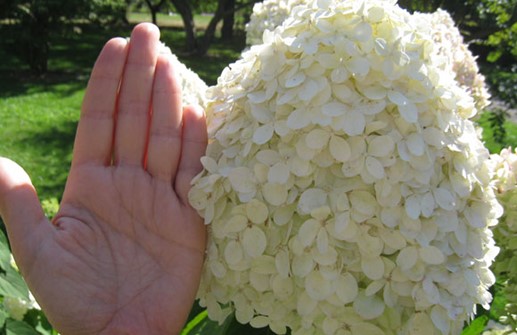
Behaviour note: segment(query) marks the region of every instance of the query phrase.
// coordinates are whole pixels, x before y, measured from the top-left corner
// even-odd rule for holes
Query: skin
[[[199,283],[206,244],[206,231],[202,220],[188,203],[187,196],[192,178],[201,170],[200,157],[204,154],[207,140],[204,114],[200,108],[182,106],[180,88],[170,61],[171,54],[160,53],[158,28],[150,24],[140,24],[134,28],[129,44],[125,39],[116,38],[107,42],[96,61],[85,95],[75,141],[73,159],[59,211],[51,222],[45,218],[30,178],[20,166],[5,158],[0,158],[0,213],[6,224],[15,259],[31,290],[53,326],[62,334],[179,334],[192,306]]]

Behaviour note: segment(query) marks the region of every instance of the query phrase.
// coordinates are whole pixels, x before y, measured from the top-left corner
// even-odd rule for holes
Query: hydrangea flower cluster
[[[480,72],[477,64],[476,59],[468,48],[468,45],[464,43],[464,39],[449,13],[446,11],[439,9],[433,13],[415,13],[414,15],[418,17],[417,22],[421,22],[425,30],[430,28],[435,44],[435,57],[439,57],[445,61],[446,70],[451,71],[455,73],[455,78],[463,88],[469,91],[475,100],[477,110],[481,110],[490,104],[490,96],[484,77]],[[282,24],[294,7],[305,2],[301,0],[265,0],[254,5],[253,12],[246,27],[248,45],[261,44],[264,30],[273,30]]]
[[[13,297],[7,296],[3,297],[2,305],[9,316],[14,319],[19,321],[23,320],[26,313],[31,309],[35,309],[40,310],[41,308],[30,291],[29,293],[29,299],[27,300],[17,297]],[[17,271],[19,271],[18,267],[16,263],[12,254],[10,256],[10,265]]]
[[[265,30],[273,30],[282,23],[296,5],[302,4],[306,2],[305,0],[263,0],[265,1],[255,3],[250,20],[246,25],[246,41],[248,45],[262,44],[263,34]]]
[[[489,155],[470,119],[476,112],[473,99],[435,55],[437,46],[428,28],[391,0],[363,0],[357,1],[315,0],[296,7],[280,27],[264,33],[264,43],[250,47],[241,59],[223,71],[217,85],[211,88],[208,108],[210,142],[202,162],[205,170],[196,177],[188,199],[204,218],[209,234],[206,262],[198,296],[211,318],[221,322],[233,311],[238,321],[257,327],[269,326],[274,333],[283,334],[290,328],[293,335],[316,334],[457,334],[479,303],[488,309],[492,297],[487,289],[496,281],[489,268],[497,253],[491,230],[502,212],[490,183]]]
[[[494,165],[494,186],[496,187],[499,201],[504,206],[504,214],[499,223],[494,230],[494,235],[497,243],[501,248],[501,253],[497,256],[496,261],[493,267],[494,272],[498,278],[508,278],[504,285],[504,295],[508,302],[506,306],[506,316],[500,321],[513,327],[513,331],[517,332],[517,152],[512,152],[511,148],[501,150],[501,154],[495,154],[491,155],[491,161]]]
[[[10,317],[16,320],[21,321],[24,317],[27,312],[31,309],[41,309],[37,303],[31,293],[29,301],[19,298],[11,297],[7,296],[3,298],[3,302],[2,303],[6,311]]]
[[[433,39],[438,47],[436,49],[436,56],[444,58],[448,61],[449,70],[455,73],[455,78],[460,84],[464,88],[469,91],[475,100],[477,110],[481,110],[489,105],[490,101],[490,95],[485,82],[485,78],[480,72],[477,64],[476,59],[468,48],[468,45],[464,43],[463,37],[458,29],[449,13],[439,8],[436,12],[428,14],[414,14],[426,25],[431,26]]]
[[[206,84],[198,75],[198,74],[186,67],[182,62],[178,60],[177,56],[171,52],[170,48],[162,44],[161,47],[163,53],[171,53],[172,57],[171,59],[173,67],[177,73],[177,75],[182,91],[182,101],[184,105],[194,105],[205,106],[207,101],[205,92],[209,89]]]
[[[509,326],[505,325],[503,325],[492,320],[489,320],[489,321],[485,329],[482,334],[483,335],[515,335],[515,334]]]

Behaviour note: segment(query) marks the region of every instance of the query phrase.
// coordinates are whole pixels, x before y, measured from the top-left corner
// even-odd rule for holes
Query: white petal
[[[270,275],[266,274],[262,274],[252,271],[250,271],[249,276],[249,280],[250,284],[255,290],[259,292],[263,292],[270,289]]]
[[[429,316],[425,313],[415,313],[408,323],[409,325],[409,334],[428,335],[435,335],[435,328]],[[448,333],[443,333],[446,334]]]
[[[351,325],[351,333],[354,335],[367,335],[365,334],[372,335],[383,335],[386,333],[385,332],[375,325],[370,323],[362,322],[360,323],[355,323]]]
[[[265,234],[260,228],[256,226],[252,226],[252,227],[245,230],[243,234],[243,246],[245,251],[250,257],[255,258],[262,255],[266,248],[267,244],[267,239]]]
[[[316,220],[312,219],[309,219],[302,224],[298,232],[298,238],[304,247],[310,246],[313,243],[322,227],[320,223]]]
[[[377,202],[374,196],[370,193],[366,191],[361,191],[357,190],[359,191],[354,191],[350,193],[349,198],[351,204],[351,208],[363,214],[371,216],[375,214],[377,207]]]
[[[404,248],[405,246],[406,248],[406,240],[404,236],[397,230],[383,230],[380,236],[386,245],[395,250],[399,250]]]
[[[282,249],[277,252],[277,253],[275,257],[275,264],[278,272],[281,277],[286,278],[289,276],[290,263],[289,260],[289,254],[287,250],[283,249]]]
[[[353,74],[356,76],[362,77],[367,75],[369,71],[370,67],[370,65],[369,61],[365,58],[357,57],[353,57],[352,59],[346,62],[347,69]]]
[[[427,192],[422,196],[421,201],[421,207],[422,215],[427,218],[431,217],[434,211],[435,207],[435,203],[433,195],[429,192]]]
[[[324,115],[331,116],[339,116],[343,115],[349,110],[348,106],[342,103],[338,102],[331,102],[322,106],[322,112]]]
[[[369,86],[361,90],[364,95],[369,99],[375,100],[379,100],[385,98],[387,94],[387,89],[379,85],[375,86]]]
[[[351,150],[349,145],[347,141],[341,137],[332,135],[330,139],[329,145],[329,149],[332,156],[339,162],[345,162],[349,160],[351,156]]]
[[[331,81],[338,84],[341,83],[345,82],[350,76],[350,73],[346,68],[342,67],[337,67],[339,68],[335,68],[331,73]]]
[[[304,72],[299,72],[297,73],[286,80],[285,85],[286,88],[290,88],[298,86],[304,82],[306,78]]]
[[[403,270],[408,270],[413,267],[416,263],[418,258],[418,251],[416,247],[410,246],[401,250],[398,255],[396,261],[397,265]]]
[[[320,271],[314,271],[305,277],[305,285],[306,291],[309,297],[317,301],[325,300],[327,298],[333,293],[332,283],[326,279],[321,273]]]
[[[272,281],[271,286],[275,295],[275,297],[281,300],[285,300],[289,298],[292,294],[294,290],[293,282],[292,278],[279,276],[274,276]]]
[[[385,157],[391,154],[395,148],[395,144],[393,140],[390,136],[375,136],[369,141],[368,146],[368,154],[377,157]]]
[[[329,238],[326,229],[320,229],[318,232],[316,239],[317,244],[317,248],[320,253],[323,254],[327,252],[329,244]]]
[[[285,184],[288,180],[290,175],[290,170],[286,164],[284,163],[280,163],[280,162],[275,164],[269,169],[268,174],[268,181],[271,183]]]
[[[370,258],[362,257],[361,262],[361,268],[363,272],[369,279],[374,280],[378,280],[382,278],[384,274],[384,263],[380,257],[372,258]]]
[[[446,210],[452,210],[455,208],[456,204],[455,198],[451,192],[444,188],[440,187],[433,190],[433,194],[435,198],[437,204],[442,208]]]
[[[294,257],[292,265],[292,270],[294,275],[298,277],[302,278],[308,275],[314,268],[315,264],[311,255],[307,254],[302,254],[304,255]]]
[[[405,199],[405,209],[408,216],[413,219],[417,219],[420,215],[421,211],[420,202],[420,197],[417,195],[411,195]]]
[[[349,273],[343,273],[336,281],[335,288],[336,294],[344,305],[353,301],[354,301],[357,296],[358,292],[358,285],[356,280],[354,276]]]
[[[314,129],[310,132],[309,132],[305,138],[305,140],[307,147],[318,150],[322,148],[327,145],[330,135],[328,132],[321,129]]]
[[[419,250],[420,258],[425,262],[428,264],[435,265],[441,264],[445,261],[445,257],[441,251],[441,250],[434,246],[427,246],[425,247],[424,247]]]
[[[293,215],[294,211],[294,209],[290,206],[286,206],[284,207],[280,207],[276,208],[274,213],[273,216],[273,220],[276,224],[280,226],[284,225],[290,221]]]
[[[406,96],[405,96],[401,93],[397,91],[390,90],[388,93],[388,97],[391,102],[399,106],[403,106],[408,104],[410,102],[407,98]]]
[[[267,142],[272,138],[274,130],[274,127],[272,123],[271,123],[260,126],[256,129],[253,135],[253,142],[257,144],[261,145]]]
[[[270,204],[274,206],[279,206],[285,203],[287,199],[288,192],[286,187],[284,184],[274,183],[265,183],[262,188],[262,193],[266,201]]]
[[[232,170],[228,177],[232,187],[235,191],[245,193],[250,193],[256,190],[252,172],[246,167],[237,167]]]
[[[270,321],[268,317],[266,316],[265,316],[260,315],[256,316],[250,321],[250,325],[255,328],[263,328],[268,326]]]
[[[299,295],[298,294],[297,307],[297,312],[302,316],[306,316],[312,313],[316,307],[318,303],[316,300],[311,298],[307,293],[304,292]]]
[[[227,233],[237,233],[243,230],[247,227],[248,222],[248,218],[246,216],[242,215],[234,215],[228,220],[224,226],[224,232]]]
[[[297,208],[299,213],[303,215],[306,214],[310,214],[312,210],[316,209],[326,204],[327,198],[327,194],[324,190],[317,188],[312,188],[304,191],[300,197]]]
[[[438,328],[442,333],[443,334],[449,334],[451,321],[446,310],[442,306],[436,305],[432,308],[431,313],[431,318],[436,328]]]
[[[411,123],[416,123],[418,119],[418,110],[415,104],[410,102],[411,103],[409,103],[405,105],[399,105],[398,108],[399,112],[406,122]]]
[[[365,295],[370,296],[377,293],[378,292],[386,285],[386,280],[382,279],[384,280],[377,280],[373,281],[369,284],[365,290]]]
[[[253,200],[246,204],[246,214],[248,219],[252,222],[257,224],[264,223],[267,219],[269,214],[268,207],[262,202],[256,199],[253,199]]]
[[[373,177],[377,179],[381,179],[384,178],[385,174],[384,172],[384,168],[380,162],[376,158],[369,156],[365,158],[365,165],[367,170]]]
[[[354,310],[365,320],[371,320],[381,316],[384,311],[385,306],[383,302],[380,298],[375,295],[371,296],[365,296],[364,292],[360,292],[354,301],[353,306]]]
[[[372,28],[370,24],[366,22],[362,22],[355,27],[354,32],[354,36],[358,41],[365,42],[369,40],[371,38],[372,34]]]
[[[235,241],[230,241],[226,246],[224,251],[224,255],[225,261],[229,264],[236,264],[240,262],[243,258],[243,253],[242,246],[239,242]]]
[[[425,142],[423,137],[421,134],[413,133],[408,136],[406,143],[410,153],[416,156],[420,156],[424,154],[425,150]]]

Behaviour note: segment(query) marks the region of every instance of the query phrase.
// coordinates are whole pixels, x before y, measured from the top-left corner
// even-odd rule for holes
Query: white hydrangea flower
[[[193,71],[190,69],[177,58],[165,44],[161,44],[161,53],[172,53],[172,63],[173,67],[176,72],[182,91],[182,101],[184,105],[198,105],[204,107],[207,101],[206,96],[206,92],[208,88],[207,84]]]
[[[248,45],[262,44],[263,34],[265,30],[273,30],[282,23],[294,7],[307,1],[303,0],[265,0],[260,2],[255,3],[253,9],[250,19],[245,28],[246,32],[246,41]]]
[[[418,18],[426,29],[430,29],[435,43],[435,57],[442,59],[447,67],[446,71],[451,71],[455,73],[455,78],[463,88],[468,90],[472,95],[475,101],[478,112],[490,104],[490,96],[484,77],[480,72],[477,64],[476,59],[466,45],[460,32],[449,13],[439,8],[435,13],[414,13]],[[253,45],[262,43],[263,34],[265,30],[272,30],[281,25],[288,16],[294,7],[305,2],[302,0],[265,0],[254,5],[253,12],[250,18],[250,22],[246,25],[247,39],[247,45]]]
[[[35,309],[40,310],[40,307],[33,297],[32,293],[29,293],[29,301],[20,298],[16,298],[7,296],[3,298],[3,305],[6,311],[11,318],[21,321],[24,317],[27,312],[31,309]]]
[[[490,320],[482,334],[483,335],[517,335],[517,330],[512,330],[509,326],[505,325],[495,322],[492,320]]]
[[[504,208],[504,214],[499,223],[494,229],[494,236],[498,245],[501,247],[501,252],[497,257],[494,265],[493,270],[497,277],[508,279],[502,283],[503,285],[503,290],[507,303],[505,307],[506,313],[500,321],[514,328],[513,331],[517,332],[517,223],[517,152],[512,152],[511,148],[505,148],[498,154],[491,155],[490,160],[494,167],[493,183],[497,191],[497,195],[500,202]]]
[[[433,38],[439,47],[436,50],[436,56],[444,58],[447,61],[450,68],[456,75],[456,79],[464,89],[469,90],[475,100],[477,109],[481,110],[490,104],[490,95],[487,88],[484,77],[479,71],[476,59],[468,48],[468,45],[464,43],[463,37],[458,29],[449,13],[439,8],[436,12],[428,14],[414,14],[427,25],[431,26]]]
[[[470,118],[475,112],[474,101],[436,57],[436,46],[429,29],[391,0],[364,0],[358,1],[314,0],[294,8],[282,25],[264,34],[264,44],[252,46],[240,59],[222,72],[217,85],[210,89],[211,100],[207,108],[210,142],[202,162],[205,169],[194,181],[189,197],[192,205],[203,216],[209,232],[206,262],[198,296],[211,318],[221,322],[234,311],[238,321],[257,327],[269,326],[273,332],[284,335],[289,327],[293,334],[458,334],[478,303],[487,308],[492,298],[487,289],[496,281],[489,268],[498,251],[490,231],[501,214],[491,183],[489,156]]]

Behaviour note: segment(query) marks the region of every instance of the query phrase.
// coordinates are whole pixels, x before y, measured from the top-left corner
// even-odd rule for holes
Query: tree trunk
[[[162,0],[159,0],[161,1],[157,4],[154,4],[150,1],[152,0],[145,0],[146,3],[151,13],[152,19],[153,24],[157,25],[157,14],[161,7],[164,3],[166,1]]]
[[[226,2],[224,6],[224,12],[225,14],[223,20],[223,24],[221,32],[221,38],[224,40],[231,40],[233,37],[235,18],[235,0],[226,0]]]
[[[208,26],[205,31],[201,44],[199,47],[199,54],[204,55],[207,53],[208,49],[214,38],[218,22],[219,23],[223,18],[225,13],[225,5],[230,0],[218,0],[218,5],[217,9]]]
[[[195,25],[193,17],[192,8],[191,8],[188,0],[170,0],[182,18],[186,35],[186,47],[187,51],[191,52],[195,52],[198,48],[198,46],[196,38]]]

